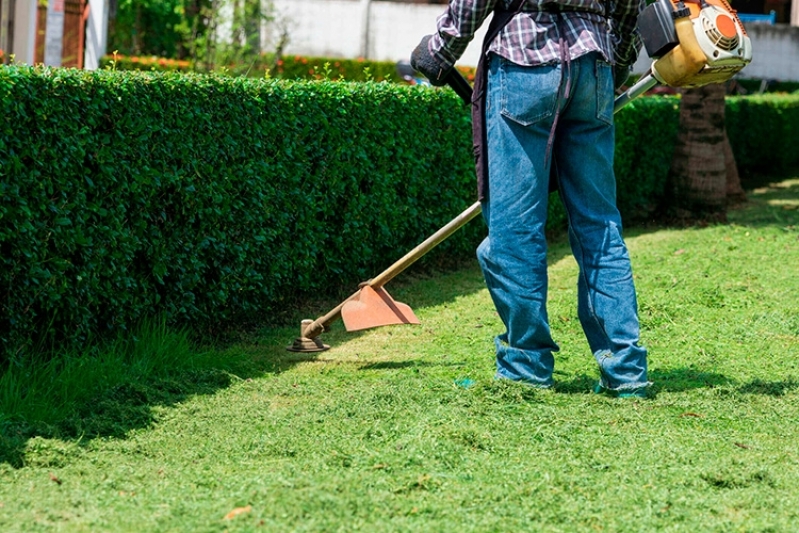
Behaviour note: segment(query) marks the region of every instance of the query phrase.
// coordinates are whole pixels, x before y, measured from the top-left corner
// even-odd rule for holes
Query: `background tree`
[[[263,26],[273,21],[273,8],[260,0],[216,0],[219,7],[215,13],[216,31],[207,33],[209,37],[214,39],[215,58],[207,67],[211,71],[217,66],[222,66],[238,74],[246,74],[261,57],[263,49],[261,36]]]
[[[109,49],[115,50],[124,55],[151,55],[170,58],[191,60],[198,70],[209,71],[224,67],[236,73],[243,73],[258,60],[263,50],[261,35],[263,27],[274,20],[272,3],[264,0],[119,0],[109,28]]]
[[[669,215],[683,219],[704,219],[725,220],[727,207],[745,199],[733,153],[725,130],[725,103],[726,87],[721,84],[712,84],[702,87],[682,90],[679,119],[680,127],[667,183],[666,210]]]
[[[109,22],[109,30],[108,45],[110,50],[115,50],[124,55],[153,55],[163,57],[178,58],[184,35],[179,29],[184,22],[184,3],[192,3],[185,0],[118,0],[116,8]]]

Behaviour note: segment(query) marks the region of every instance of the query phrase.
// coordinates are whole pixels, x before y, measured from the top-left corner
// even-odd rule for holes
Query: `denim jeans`
[[[599,366],[600,384],[610,390],[623,390],[647,386],[647,352],[639,343],[639,326],[636,297],[628,251],[623,240],[620,215],[616,205],[616,187],[613,167],[614,143],[612,67],[594,52],[567,63],[528,67],[516,65],[494,54],[490,59],[487,92],[486,123],[488,142],[489,190],[482,207],[489,235],[478,247],[477,254],[491,297],[507,330],[496,337],[497,377],[526,382],[543,388],[553,385],[554,353],[560,349],[551,336],[547,312],[547,245],[545,236],[549,175],[554,165],[559,192],[568,215],[570,247],[579,266],[578,291],[578,315],[589,346]]]

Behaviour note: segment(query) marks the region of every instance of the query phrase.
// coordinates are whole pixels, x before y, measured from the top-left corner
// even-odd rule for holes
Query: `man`
[[[496,337],[497,377],[545,388],[553,386],[554,353],[559,349],[551,335],[547,313],[546,215],[550,176],[557,187],[568,215],[570,245],[580,269],[578,284],[578,316],[599,368],[599,381],[594,391],[620,397],[645,397],[648,389],[646,350],[640,346],[636,296],[628,252],[622,237],[620,215],[615,204],[613,91],[624,83],[641,45],[635,25],[646,0],[452,0],[437,21],[437,34],[424,37],[412,55],[412,64],[435,85],[444,85],[454,65],[491,11],[496,11],[485,42],[473,99],[479,194],[489,235],[476,250],[488,289],[507,331]]]

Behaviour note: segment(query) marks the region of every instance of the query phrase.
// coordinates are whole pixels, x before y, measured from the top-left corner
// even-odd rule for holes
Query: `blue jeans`
[[[496,337],[497,377],[526,382],[539,387],[551,387],[555,353],[559,350],[551,335],[547,312],[547,245],[545,235],[550,170],[554,163],[560,194],[568,216],[570,246],[579,267],[578,290],[578,315],[590,348],[599,366],[600,384],[610,390],[623,390],[647,386],[647,351],[640,346],[636,295],[628,252],[622,237],[620,215],[616,205],[616,187],[613,166],[614,144],[612,67],[594,52],[567,63],[530,67],[519,66],[495,55],[489,61],[486,116],[488,144],[489,190],[482,207],[489,234],[476,251],[489,291],[507,331]]]

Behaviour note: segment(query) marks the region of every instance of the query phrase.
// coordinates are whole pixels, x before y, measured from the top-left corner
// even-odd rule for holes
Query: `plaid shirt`
[[[645,5],[645,0],[527,0],[522,10],[499,33],[490,46],[489,51],[520,65],[540,65],[562,61],[563,46],[568,47],[568,58],[574,59],[592,51],[599,51],[608,62],[626,66],[632,65],[636,60],[641,44],[637,29],[637,17]],[[497,4],[509,5],[512,0],[450,0],[447,10],[437,20],[438,31],[430,40],[430,51],[442,62],[444,69],[452,66],[462,55],[475,33]],[[605,5],[609,11],[605,17]],[[567,9],[559,13],[553,11]]]

